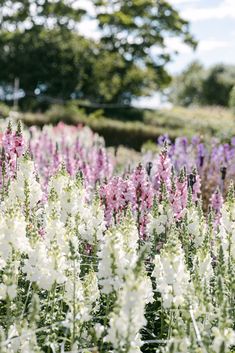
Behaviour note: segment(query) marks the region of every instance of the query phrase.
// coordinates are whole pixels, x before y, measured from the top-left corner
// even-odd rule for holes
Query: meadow
[[[157,138],[162,135],[167,134],[173,141],[178,137],[184,136],[191,138],[196,135],[202,136],[205,140],[215,136],[221,141],[229,141],[235,134],[235,116],[230,109],[219,107],[196,107],[186,108],[177,106],[170,109],[153,110],[132,108],[128,107],[124,108],[106,109],[93,110],[87,106],[80,106],[78,101],[72,101],[64,105],[52,105],[49,109],[42,113],[34,113],[30,112],[18,113],[18,117],[28,126],[36,125],[41,127],[47,124],[51,124],[55,125],[61,122],[72,125],[82,124],[90,127],[95,132],[104,137],[106,146],[118,146],[122,145],[126,147],[141,151],[143,145],[150,142],[154,142],[153,147],[156,145]],[[0,117],[5,118],[9,116],[10,108],[0,103]],[[151,143],[147,148],[151,148]]]
[[[235,140],[228,137],[225,143],[220,138],[206,139],[199,135],[192,138],[182,137],[172,140],[166,135],[159,137],[156,149],[145,149],[129,162],[121,163],[118,157],[120,153],[106,148],[103,138],[86,126],[78,125],[46,125],[41,129],[35,126],[28,128],[18,123],[12,123],[7,120],[1,122],[1,153],[0,174],[1,196],[0,221],[0,344],[2,353],[66,353],[108,353],[162,352],[167,353],[223,353],[235,351],[234,271],[235,267],[235,202],[233,181],[235,177]],[[218,132],[222,125],[218,119]],[[192,114],[192,125],[196,122]]]

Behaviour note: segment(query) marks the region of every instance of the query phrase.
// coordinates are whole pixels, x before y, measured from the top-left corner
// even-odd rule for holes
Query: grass
[[[55,124],[62,121],[68,124],[85,124],[105,138],[107,146],[117,146],[122,145],[140,151],[142,146],[150,141],[156,142],[157,138],[161,135],[166,134],[173,140],[180,136],[186,136],[190,138],[195,135],[201,135],[205,138],[216,137],[223,141],[227,141],[233,136],[235,136],[235,116],[227,109],[219,107],[190,108],[176,107],[169,110],[158,110],[154,111],[148,110],[143,110],[139,112],[134,108],[132,113],[129,108],[127,116],[125,112],[121,111],[119,116],[115,118],[105,117],[105,112],[98,110],[89,114],[80,109],[74,104],[69,103],[65,106],[52,106],[50,110],[43,114],[35,113],[27,113],[21,114],[21,118],[26,125],[35,125],[42,126],[49,123]]]
[[[177,107],[170,110],[164,110],[153,112],[147,112],[144,117],[145,123],[149,125],[163,128],[167,131],[181,132],[181,134],[189,137],[196,134],[196,135],[201,134],[207,136],[219,137],[221,140],[227,139],[235,135],[235,116],[227,109],[219,107],[190,108],[189,108]]]

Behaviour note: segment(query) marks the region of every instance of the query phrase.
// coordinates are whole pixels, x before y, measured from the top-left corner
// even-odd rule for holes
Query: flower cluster
[[[205,168],[213,168],[217,156],[226,156],[226,171],[222,170],[223,175],[232,175],[230,163],[233,158],[233,147],[225,146],[221,149],[214,142],[210,153],[199,139],[194,139],[190,145],[186,139],[178,139],[173,146],[164,147],[158,156],[146,165],[140,164],[122,175],[115,172],[114,164],[105,147],[102,139],[87,128],[60,125],[55,127],[44,127],[42,131],[33,128],[21,131],[20,125],[15,129],[11,125],[3,132],[1,145],[0,250],[0,352],[5,353],[67,353],[133,353],[154,351],[169,353],[228,353],[234,351],[235,341],[234,291],[235,251],[235,204],[234,187],[231,183],[225,197],[226,183],[218,184],[211,198],[211,206],[206,212],[201,195],[205,187]]]

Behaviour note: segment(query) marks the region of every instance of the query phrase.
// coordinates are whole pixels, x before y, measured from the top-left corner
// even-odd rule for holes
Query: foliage
[[[203,88],[204,100],[205,104],[211,105],[215,105],[228,106],[229,104],[229,95],[231,90],[235,83],[235,66],[217,65],[212,67],[203,83]]]
[[[113,119],[106,118],[101,115],[98,116],[94,114],[85,115],[83,110],[70,111],[71,108],[64,108],[60,106],[53,106],[47,114],[37,114],[27,113],[22,116],[24,123],[29,126],[34,125],[43,126],[48,123],[57,124],[60,120],[68,124],[84,124],[89,126],[94,131],[98,133],[105,138],[106,144],[109,146],[116,146],[123,145],[128,146],[137,150],[141,149],[142,144],[149,140],[153,140],[156,141],[157,137],[164,133],[165,130],[161,128],[146,125],[142,122],[136,121],[125,122]],[[172,131],[171,137],[175,138],[177,135]]]
[[[111,7],[105,3],[93,0],[97,15],[96,19],[98,23],[101,36],[100,40],[94,41],[79,34],[79,24],[86,14],[80,7],[80,3],[74,4],[72,0],[66,1],[23,1],[11,0],[7,2],[0,0],[0,10],[2,14],[0,29],[0,48],[1,52],[0,63],[3,68],[0,75],[0,83],[2,87],[12,85],[17,76],[20,80],[20,86],[24,91],[26,96],[21,105],[35,110],[39,108],[45,109],[46,105],[45,101],[51,103],[67,100],[73,97],[98,103],[129,104],[133,97],[150,94],[157,89],[168,84],[171,79],[164,66],[170,59],[169,55],[164,54],[165,42],[165,37],[172,35],[179,36],[188,44],[195,45],[193,38],[189,35],[188,23],[181,18],[176,10],[167,2],[162,0],[155,3],[149,0],[144,2],[135,0],[128,2],[119,0],[114,7],[114,11],[110,11]],[[156,48],[161,51],[160,55],[154,54]],[[35,98],[39,104],[34,104]]]
[[[186,43],[195,47],[196,43],[190,34],[188,22],[182,19],[177,11],[165,0],[161,0],[156,3],[151,0],[144,1],[136,0],[127,1],[123,0],[118,1],[93,0],[98,14],[97,18],[101,32],[101,44],[107,54],[112,56],[117,54],[121,55],[123,68],[120,77],[123,82],[123,87],[128,86],[117,97],[113,97],[114,102],[120,96],[119,100],[129,103],[132,97],[147,94],[169,83],[170,78],[165,68],[166,63],[170,61],[170,56],[164,53],[165,43],[166,38],[173,35],[181,37]],[[125,82],[128,76],[132,76],[133,84]],[[138,87],[135,81],[142,78],[142,86]],[[156,48],[160,50],[160,54],[156,54]],[[133,70],[133,64],[137,67]]]
[[[55,123],[62,121],[68,124],[75,124],[79,123],[88,125],[96,132],[103,136],[108,146],[115,146],[124,145],[128,147],[140,150],[143,144],[150,140],[156,143],[157,138],[161,135],[166,134],[173,140],[178,137],[184,135],[188,137],[195,135],[200,135],[209,138],[212,136],[217,137],[223,141],[227,141],[235,134],[234,121],[234,116],[230,111],[224,108],[213,108],[209,107],[199,108],[187,108],[178,107],[168,110],[168,109],[156,111],[133,109],[125,119],[125,110],[120,110],[120,116],[116,116],[111,119],[105,115],[99,110],[97,114],[91,113],[85,113],[85,109],[77,109],[77,103],[67,103],[65,106],[57,105],[52,106],[50,110],[44,114],[39,114],[25,113],[20,117],[28,126],[35,125],[42,126],[49,123]]]
[[[205,76],[205,71],[202,65],[198,62],[192,62],[181,74],[175,77],[171,86],[170,91],[170,99],[173,104],[184,106],[186,107],[192,105],[200,105],[203,100],[203,80]]]
[[[9,116],[10,110],[8,106],[3,103],[0,103],[0,116],[1,118],[5,118]]]
[[[119,52],[109,52],[105,49],[101,48],[97,57],[97,60],[94,64],[92,74],[93,85],[92,83],[93,90],[90,93],[89,99],[92,101],[103,103],[101,102],[120,104],[130,104],[130,102],[133,97],[137,97],[141,95],[150,94],[153,90],[157,88],[153,81],[154,74],[153,70],[140,67],[134,62],[127,62]]]
[[[230,93],[229,102],[229,106],[234,113],[235,113],[235,87],[234,85]]]
[[[184,106],[195,105],[209,105],[211,106],[215,105],[228,107],[229,103],[229,97],[231,90],[235,83],[235,67],[227,65],[216,65],[207,70],[198,62],[193,62],[179,75],[175,77],[172,87],[171,86],[170,98],[173,103]]]
[[[4,31],[15,30],[23,30],[32,29],[40,27],[47,28],[58,28],[72,29],[85,13],[82,9],[73,7],[73,0],[67,0],[66,2],[62,0],[53,1],[49,0],[45,1],[37,0],[33,2],[26,0],[21,1],[17,0],[7,0],[9,1],[0,0],[0,10],[1,16],[0,29]]]
[[[26,98],[38,96],[40,100],[40,93],[48,96],[49,102],[51,97],[58,98],[63,101],[70,98],[72,92],[78,90],[87,94],[86,89],[91,84],[87,82],[89,76],[90,68],[94,59],[94,52],[95,46],[92,42],[70,32],[59,29],[47,30],[35,28],[24,32],[2,32],[0,38],[0,48],[1,52],[0,61],[1,66],[5,68],[0,74],[0,82],[14,82],[15,77],[20,78],[20,87],[26,92]]]

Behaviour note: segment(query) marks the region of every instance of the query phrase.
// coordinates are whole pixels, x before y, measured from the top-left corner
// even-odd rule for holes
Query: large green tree
[[[73,0],[23,0],[0,0],[0,28],[4,30],[8,30],[12,31],[16,29],[21,30],[34,28],[36,26],[47,28],[63,27],[65,29],[74,29],[85,13],[84,9],[74,6],[80,2]]]
[[[170,77],[166,69],[166,64],[171,58],[166,49],[166,38],[170,36],[180,36],[185,43],[195,46],[195,42],[189,33],[188,22],[183,20],[178,13],[167,1],[159,0],[92,0],[95,9],[100,39],[94,41],[79,34],[79,24],[86,12],[79,7],[79,1],[75,0],[9,0],[5,1],[0,0],[0,64],[3,69],[0,72],[0,82],[2,86],[12,83],[15,77],[20,77],[20,86],[27,94],[42,93],[46,95],[63,99],[69,99],[73,93],[80,97],[94,102],[107,103],[130,103],[133,98],[150,94],[156,90],[165,86],[170,83]]]
[[[188,22],[181,18],[178,12],[166,0],[92,0],[96,10],[96,16],[101,34],[101,38],[100,43],[103,50],[107,53],[112,56],[118,55],[122,61],[122,67],[117,71],[118,77],[122,85],[122,89],[113,96],[113,100],[117,100],[118,98],[122,101],[130,102],[131,98],[142,95],[149,95],[154,91],[169,84],[170,77],[166,69],[166,64],[172,59],[167,48],[167,38],[174,36],[181,37],[181,40],[195,48],[197,44],[190,34]],[[129,83],[133,78],[133,84]]]
[[[34,28],[34,30],[28,30],[24,32],[19,31],[15,32],[6,32],[0,36],[0,66],[5,69],[0,71],[0,80],[3,82],[13,82],[15,77],[20,78],[20,85],[25,91],[27,95],[31,96],[42,91],[42,93],[51,96],[65,99],[69,99],[72,92],[77,90],[84,91],[87,78],[93,65],[95,44],[94,43],[71,32],[62,30],[57,28],[51,30]]]
[[[183,106],[198,105],[210,105],[227,106],[229,105],[230,93],[235,83],[235,66],[227,65],[215,65],[208,69],[206,69],[198,62],[193,62],[181,73],[174,78],[170,91],[170,99],[174,104]]]
[[[235,66],[219,64],[214,66],[209,70],[206,78],[203,83],[204,103],[208,105],[213,105],[228,106],[229,104],[230,93],[232,89],[235,84]]]
[[[172,103],[176,105],[184,106],[197,105],[201,105],[204,100],[203,83],[206,76],[206,71],[200,62],[194,61],[185,68],[185,70],[174,78],[171,85],[169,97]]]
[[[43,95],[65,99],[70,98],[72,92],[78,89],[83,89],[84,78],[92,65],[93,50],[94,46],[92,42],[80,36],[76,32],[77,26],[85,12],[85,11],[74,6],[74,0],[33,0],[8,0],[6,1],[0,0],[0,64],[3,69],[0,72],[0,83],[3,87],[13,83],[16,76],[20,81],[20,87],[26,92],[26,98],[39,97]]]

